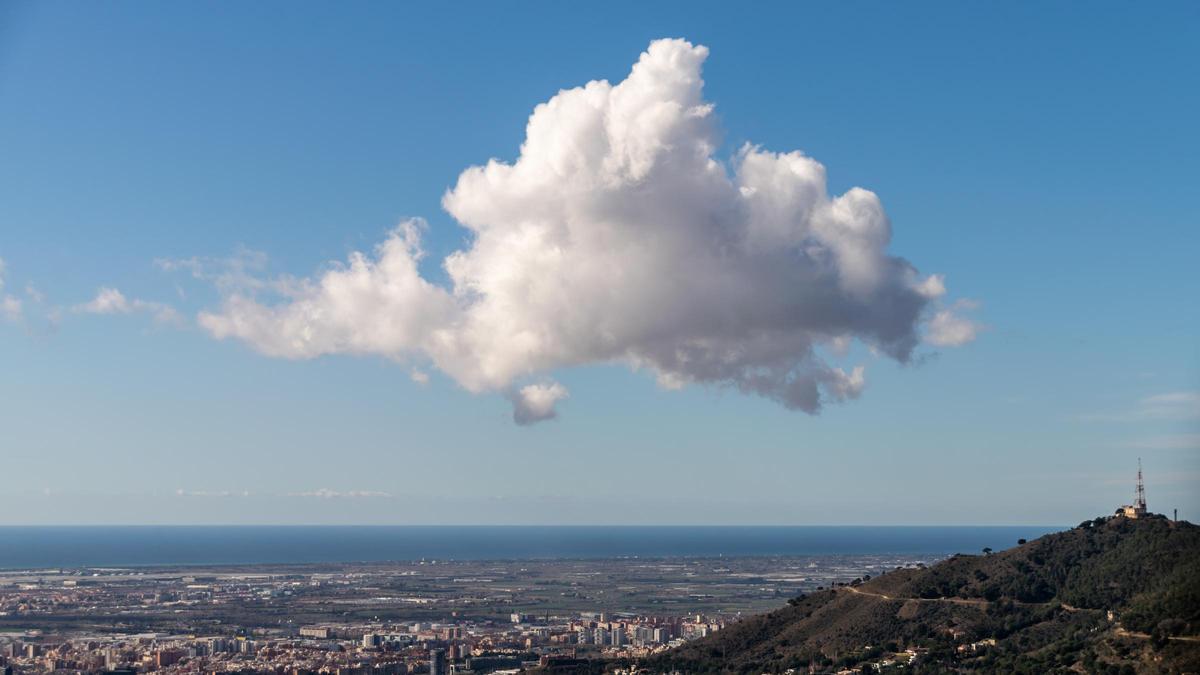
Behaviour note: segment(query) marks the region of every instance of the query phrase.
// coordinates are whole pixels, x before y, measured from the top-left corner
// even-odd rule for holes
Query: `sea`
[[[1066,528],[1055,526],[449,526],[0,526],[0,569],[330,563],[439,560],[581,559],[897,554],[940,557],[956,553],[978,553],[986,546],[998,551],[1015,545],[1020,538],[1031,539]]]

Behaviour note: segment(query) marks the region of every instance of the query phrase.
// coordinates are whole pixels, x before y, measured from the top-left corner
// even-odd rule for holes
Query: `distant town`
[[[720,630],[743,617],[780,606],[790,597],[901,567],[920,566],[932,561],[913,556],[844,556],[788,557],[511,561],[416,561],[392,564],[371,564],[102,569],[14,570],[0,573],[0,665],[5,673],[275,673],[281,674],[502,673],[575,658],[642,658]]]

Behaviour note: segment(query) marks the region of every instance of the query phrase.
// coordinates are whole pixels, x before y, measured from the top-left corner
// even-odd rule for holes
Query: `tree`
[[[990,555],[993,551],[993,549],[989,547],[985,547],[981,550],[984,554],[985,555]]]

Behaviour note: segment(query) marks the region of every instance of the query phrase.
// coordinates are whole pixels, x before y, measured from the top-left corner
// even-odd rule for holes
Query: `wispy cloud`
[[[1200,420],[1200,392],[1190,391],[1177,391],[1143,397],[1127,410],[1083,415],[1082,419],[1086,421],[1108,421],[1127,422],[1150,421],[1183,421]]]
[[[43,304],[46,299],[45,295],[32,283],[27,283],[24,290],[27,297],[33,302],[39,304]]]
[[[213,498],[242,497],[249,497],[253,494],[248,491],[232,491],[224,490],[218,491],[196,490],[186,490],[181,488],[175,491],[175,496],[182,497]]]
[[[21,299],[10,294],[4,293],[6,265],[4,259],[0,258],[0,318],[12,322],[19,322],[23,315],[23,305]]]
[[[0,314],[5,320],[13,322],[19,321],[23,315],[23,305],[20,299],[10,295],[0,296]]]
[[[978,309],[982,305],[978,301],[968,298],[959,300],[949,307],[936,311],[927,324],[924,341],[931,345],[941,347],[957,347],[973,342],[984,328],[982,324],[965,316],[964,313]],[[936,297],[945,292],[939,275],[934,275],[929,278],[938,283],[926,283],[927,292]]]
[[[0,257],[0,323],[7,323],[19,326],[31,335],[37,336],[50,334],[56,331],[61,320],[62,308],[48,303],[45,294],[31,282],[24,283],[23,297],[16,292],[7,275],[8,270],[6,261]]]
[[[1142,400],[1136,413],[1146,419],[1156,419],[1179,420],[1200,419],[1200,392],[1183,391],[1161,394],[1148,397]]]
[[[389,493],[380,491],[364,490],[339,491],[326,488],[319,488],[319,489],[311,491],[289,493],[288,496],[295,497],[317,498],[326,499],[355,498],[387,498],[393,496]]]
[[[147,313],[153,316],[154,320],[159,323],[181,323],[182,319],[178,312],[172,307],[164,303],[126,297],[120,290],[110,287],[101,287],[94,298],[88,302],[74,306],[74,312],[104,315],[117,314]]]
[[[265,253],[239,245],[229,257],[156,258],[153,265],[166,272],[186,272],[196,279],[210,283],[223,293],[253,292],[273,288],[272,282],[261,278],[267,267],[268,258]]]
[[[387,492],[368,490],[352,490],[340,491],[327,488],[320,488],[315,490],[280,493],[256,493],[245,490],[195,490],[179,488],[172,493],[177,497],[194,498],[247,498],[252,497],[264,499],[300,498],[331,499],[389,498],[394,496]]]

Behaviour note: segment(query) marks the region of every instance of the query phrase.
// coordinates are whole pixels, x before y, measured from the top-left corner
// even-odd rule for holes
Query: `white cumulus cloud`
[[[569,396],[566,388],[557,382],[547,382],[527,385],[509,395],[513,405],[513,421],[520,425],[528,425],[547,420],[557,418],[556,404]]]
[[[713,385],[767,397],[791,409],[815,413],[826,403],[856,398],[866,382],[863,367],[837,368],[825,354],[841,355],[855,341],[899,362],[907,362],[923,338],[942,347],[963,344],[975,336],[974,324],[939,309],[945,281],[939,276],[922,276],[911,263],[888,252],[892,226],[876,194],[860,187],[831,197],[823,165],[798,151],[778,153],[747,144],[726,161],[716,156],[720,134],[711,105],[702,98],[701,68],[709,50],[682,40],[654,41],[622,82],[596,81],[559,93],[533,110],[517,160],[494,160],[465,170],[443,197],[443,206],[470,234],[468,245],[442,261],[449,283],[431,283],[420,274],[422,220],[401,223],[372,253],[357,253],[309,278],[217,284],[225,296],[219,308],[201,313],[198,322],[217,338],[236,338],[271,356],[306,359],[328,354],[374,355],[437,367],[471,392],[504,391],[555,369],[594,363],[617,363],[652,372],[663,386]],[[548,419],[567,390],[552,383],[527,385],[510,395],[519,424]]]

